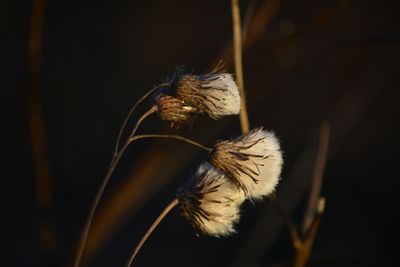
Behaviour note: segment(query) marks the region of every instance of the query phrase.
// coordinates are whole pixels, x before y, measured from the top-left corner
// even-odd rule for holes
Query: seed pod
[[[210,163],[219,169],[227,173],[238,186],[243,189],[247,197],[253,200],[260,199],[268,195],[274,191],[279,179],[283,162],[282,154],[278,140],[272,132],[265,131],[261,127],[252,131],[235,139],[218,142],[214,147],[210,155]]]
[[[197,112],[196,108],[184,104],[183,101],[172,96],[161,94],[156,98],[155,104],[156,103],[159,116],[162,120],[171,122],[171,126],[178,126],[184,124],[190,124],[194,117]]]
[[[234,227],[240,217],[240,206],[245,199],[244,193],[222,172],[216,169],[207,163],[202,163],[198,169],[195,175],[179,188],[178,193],[179,206],[183,217],[200,233],[207,235],[218,237],[223,236],[227,236],[235,232]]]

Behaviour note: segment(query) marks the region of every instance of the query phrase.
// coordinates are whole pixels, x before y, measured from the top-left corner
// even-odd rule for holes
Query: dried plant
[[[239,9],[237,1],[232,1],[232,12],[234,25],[235,67],[239,87],[231,74],[215,70],[206,74],[198,75],[177,71],[168,82],[157,86],[144,95],[132,108],[124,122],[118,135],[113,158],[91,208],[81,239],[74,266],[78,267],[80,264],[88,232],[95,212],[107,184],[114,170],[125,151],[134,141],[146,138],[167,138],[180,140],[198,147],[208,152],[208,162],[204,162],[199,166],[195,175],[182,184],[177,193],[177,197],[169,203],[146,233],[134,250],[125,266],[131,266],[137,254],[147,239],[161,221],[175,206],[179,207],[182,217],[186,219],[198,233],[218,237],[227,236],[235,232],[235,226],[240,217],[240,207],[246,199],[252,200],[261,199],[272,193],[279,180],[283,160],[279,142],[273,133],[266,131],[261,128],[250,130],[246,107],[241,60],[241,38]],[[191,123],[198,114],[207,114],[210,118],[215,119],[230,115],[239,115],[242,129],[242,137],[217,142],[213,148],[209,148],[194,141],[178,135],[147,134],[135,135],[142,121],[154,113],[158,113],[160,119],[171,123],[173,127]],[[124,144],[120,147],[120,142],[129,120],[138,105],[153,94],[153,104],[135,123]]]

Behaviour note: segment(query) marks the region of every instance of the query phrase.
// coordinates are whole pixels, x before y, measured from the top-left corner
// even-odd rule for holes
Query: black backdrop
[[[219,57],[229,62],[220,52],[229,42],[232,33],[229,1],[112,1],[92,0],[46,1],[44,24],[42,70],[39,82],[47,148],[53,185],[54,209],[52,214],[41,214],[37,206],[36,183],[28,123],[29,85],[27,48],[32,8],[32,1],[0,1],[1,180],[1,266],[68,266],[91,202],[108,164],[118,129],[130,106],[151,86],[160,82],[179,65],[185,65],[191,71],[202,73]],[[327,206],[316,241],[312,261],[313,266],[395,266],[397,260],[399,198],[398,193],[398,103],[400,44],[399,5],[397,1],[283,0],[259,0],[258,7],[264,2],[279,3],[271,21],[244,53],[244,68],[251,124],[274,130],[281,139],[286,158],[281,183],[286,185],[286,200],[293,203],[292,219],[299,224],[306,200],[307,185],[290,184],[294,176],[311,176],[310,168],[299,171],[296,167],[305,150],[315,142],[321,120],[328,119],[332,125],[332,149],[329,155],[322,192],[327,199]],[[250,257],[239,266],[285,266],[294,256],[287,230],[281,227],[276,232],[261,231],[259,243],[268,242],[245,253],[244,247],[256,226],[262,230],[269,201],[255,205],[245,204],[237,235],[221,239],[198,237],[176,211],[172,212],[156,231],[138,256],[137,266],[229,266],[240,258]],[[125,216],[88,262],[89,266],[120,266],[124,264],[132,248],[161,209],[174,194],[175,189],[194,169],[204,156],[190,149],[194,156],[184,162],[178,172],[132,212],[126,211]],[[180,132],[210,145],[216,138],[233,136],[239,133],[238,119],[230,117],[217,122],[200,117],[190,129],[171,130],[154,116],[141,128],[143,132]],[[104,203],[123,186],[128,176],[135,174],[135,165],[152,145],[149,140],[137,144],[122,161],[107,191]],[[39,242],[39,223],[42,215],[53,217],[57,241],[54,252],[47,254]],[[160,150],[168,151],[168,159],[182,156],[183,143],[155,142]],[[168,170],[168,163],[161,166],[150,162],[150,167],[161,175]],[[244,13],[249,1],[241,1]],[[147,177],[157,184],[157,177]]]

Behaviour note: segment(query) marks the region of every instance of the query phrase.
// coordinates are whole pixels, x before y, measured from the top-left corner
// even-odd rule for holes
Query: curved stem
[[[199,143],[190,139],[177,135],[156,134],[144,134],[142,135],[138,135],[131,138],[131,140],[132,142],[136,140],[144,139],[149,138],[158,138],[173,139],[183,141],[187,143],[191,144],[208,152],[212,152],[212,148],[210,148]]]
[[[240,118],[240,122],[242,133],[245,133],[249,131],[249,121],[247,109],[245,92],[244,87],[243,69],[242,62],[242,42],[240,11],[238,0],[231,0],[231,6],[233,29],[233,33],[234,57],[236,77],[238,85],[241,101],[241,108],[239,116]]]
[[[164,218],[174,207],[178,205],[178,199],[176,198],[174,199],[173,199],[161,213],[147,231],[138,244],[135,248],[133,253],[131,255],[126,265],[126,267],[130,267],[132,264],[136,256],[145,242],[154,230]]]
[[[160,88],[165,87],[169,85],[169,83],[163,83],[159,85],[158,85],[150,90],[139,99],[134,105],[129,112],[123,123],[119,132],[118,135],[114,151],[114,157],[118,153],[120,141],[124,130],[130,118],[137,107],[141,102],[142,102],[150,95]]]
[[[108,170],[97,192],[93,203],[90,209],[89,214],[86,221],[85,226],[82,232],[80,241],[78,247],[78,249],[74,263],[73,267],[79,267],[82,257],[88,234],[95,212],[106,187],[115,168],[125,151],[128,147],[132,141],[131,142],[132,137],[136,132],[142,121],[157,110],[154,106],[150,109],[139,118],[126,142],[118,152],[113,158],[111,162]]]

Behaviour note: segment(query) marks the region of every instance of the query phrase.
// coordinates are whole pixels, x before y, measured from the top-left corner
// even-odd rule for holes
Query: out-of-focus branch
[[[45,261],[51,259],[54,255],[56,248],[56,235],[53,216],[53,204],[52,181],[50,167],[47,150],[45,129],[43,117],[40,86],[41,88],[41,65],[43,45],[43,38],[44,20],[46,0],[35,0],[33,2],[28,43],[28,108],[28,116],[31,146],[36,176],[36,186],[37,202],[39,213],[39,235],[40,243],[45,254]]]
[[[328,122],[324,120],[320,127],[320,131],[318,148],[317,157],[314,170],[313,176],[312,185],[309,196],[308,205],[305,211],[302,232],[305,236],[310,229],[310,228],[315,216],[318,203],[319,203],[320,194],[323,180],[323,175],[325,168],[328,155],[328,151],[330,134],[330,126]]]
[[[304,240],[299,240],[299,236],[295,227],[289,227],[293,245],[296,251],[296,255],[294,263],[294,267],[302,267],[306,265],[310,256],[322,214],[325,208],[325,198],[321,198],[320,195],[323,179],[323,175],[325,168],[328,155],[328,150],[330,134],[330,126],[328,121],[321,122],[318,149],[314,169],[308,204],[304,214],[303,232]],[[296,234],[293,233],[294,230]]]
[[[250,26],[250,24],[253,18],[254,12],[255,12],[258,0],[251,0],[245,12],[245,13],[242,25],[242,36],[241,38],[243,43],[247,36],[248,31]]]
[[[325,198],[319,198],[317,206],[315,211],[316,213],[311,223],[309,231],[307,235],[303,241],[299,243],[297,242],[293,242],[296,251],[296,255],[294,263],[294,267],[304,267],[307,263],[311,254],[312,249],[319,226],[321,218],[325,208]]]
[[[238,0],[231,0],[232,23],[233,25],[233,37],[234,57],[236,77],[238,85],[241,101],[241,107],[239,116],[240,118],[240,124],[242,133],[245,133],[249,131],[249,121],[247,109],[245,89],[244,88],[244,80],[242,58],[242,40],[240,10]]]

